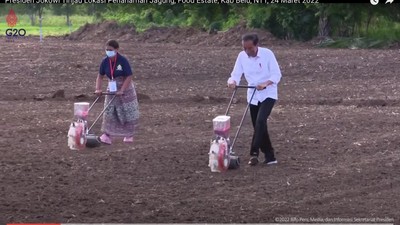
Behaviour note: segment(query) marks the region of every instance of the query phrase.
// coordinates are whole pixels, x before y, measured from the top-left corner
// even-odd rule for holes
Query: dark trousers
[[[276,100],[271,98],[268,98],[262,102],[259,102],[258,105],[250,105],[250,110],[252,122],[254,129],[251,148],[250,153],[251,156],[259,156],[259,150],[265,154],[265,159],[268,161],[274,161],[275,159],[274,150],[272,146],[268,132],[267,124],[267,120],[271,112]]]

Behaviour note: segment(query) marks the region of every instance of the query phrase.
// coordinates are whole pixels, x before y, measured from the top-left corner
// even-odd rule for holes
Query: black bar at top
[[[174,2],[174,4],[183,4],[186,2],[191,2],[201,4],[206,4],[209,2],[214,2],[208,4],[239,4],[248,5],[252,4],[267,5],[271,5],[278,4],[276,5],[295,4],[320,4],[329,3],[338,4],[342,3],[361,4],[361,3],[371,5],[369,6],[373,7],[377,5],[382,6],[382,5],[390,7],[390,5],[396,4],[400,3],[400,0],[169,0]],[[79,3],[87,3],[94,2],[93,0],[54,0],[56,1],[50,0],[0,0],[0,3],[15,4],[31,4],[48,2],[49,3],[72,3],[70,2]],[[96,0],[95,2],[123,4],[123,3],[128,4],[128,3],[135,4],[135,2],[146,3],[151,4],[152,0]]]

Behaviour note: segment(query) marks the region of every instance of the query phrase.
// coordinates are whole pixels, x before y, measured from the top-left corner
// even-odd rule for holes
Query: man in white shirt
[[[281,72],[277,61],[273,52],[266,48],[258,47],[258,38],[257,34],[245,34],[242,38],[243,51],[240,52],[237,58],[234,68],[228,81],[228,86],[231,88],[235,88],[239,84],[243,73],[249,86],[256,86],[257,90],[254,95],[251,101],[250,100],[254,89],[249,88],[247,94],[247,100],[250,105],[250,111],[252,122],[254,129],[253,137],[250,152],[251,157],[248,164],[251,165],[255,165],[259,162],[258,160],[259,150],[264,153],[265,157],[264,163],[268,165],[275,164],[277,163],[275,156],[274,150],[271,143],[267,127],[267,120],[278,97],[278,84],[281,78]]]

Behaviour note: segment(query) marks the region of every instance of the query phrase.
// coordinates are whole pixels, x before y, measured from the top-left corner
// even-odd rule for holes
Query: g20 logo
[[[25,29],[21,29],[13,28],[17,25],[18,19],[18,18],[16,14],[13,9],[10,9],[9,13],[6,18],[7,23],[9,27],[10,28],[6,29],[5,34],[7,38],[7,40],[11,40],[11,41],[20,37],[24,37],[26,35],[26,31]]]
[[[24,37],[26,34],[26,30],[24,29],[18,29],[12,28],[8,28],[5,33],[7,37]]]

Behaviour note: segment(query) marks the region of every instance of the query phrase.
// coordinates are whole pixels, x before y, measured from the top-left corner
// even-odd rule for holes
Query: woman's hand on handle
[[[102,94],[102,90],[100,89],[99,91],[98,88],[95,92],[95,93],[97,96],[101,96]]]

